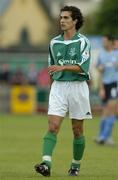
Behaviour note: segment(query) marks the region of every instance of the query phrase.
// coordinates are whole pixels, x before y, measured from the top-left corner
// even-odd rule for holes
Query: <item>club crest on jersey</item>
[[[75,55],[76,53],[76,52],[75,48],[71,48],[69,54],[71,57]]]

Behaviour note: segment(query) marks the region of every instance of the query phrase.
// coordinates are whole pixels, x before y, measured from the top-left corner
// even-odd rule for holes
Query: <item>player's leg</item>
[[[109,87],[104,84],[103,83],[104,91],[102,91],[104,95],[100,95],[102,103],[101,105],[102,107],[101,115],[100,120],[99,130],[98,135],[95,139],[95,142],[98,143],[99,143],[100,139],[100,137],[101,137],[105,127],[106,121],[107,107],[107,103],[109,95],[110,92]]]
[[[51,167],[51,160],[52,154],[56,144],[57,140],[57,135],[59,131],[63,117],[58,116],[54,115],[49,115],[48,120],[49,127],[48,125],[48,131],[44,137],[43,152],[43,162],[44,162]]]
[[[110,84],[106,86],[105,87],[106,99],[106,103],[104,107],[103,106],[102,119],[100,123],[100,131],[99,136],[96,140],[95,142],[99,143],[97,144],[102,144],[106,143],[109,144],[113,144],[113,140],[112,142],[111,139],[113,128],[114,123],[116,119],[116,116],[114,111],[116,108],[116,102],[115,98],[117,97],[116,85],[117,84],[114,83]],[[110,142],[109,140],[110,137]]]
[[[45,176],[46,176],[50,175],[51,163],[51,159],[53,152],[54,149],[56,144],[57,139],[57,135],[61,125],[61,123],[66,114],[67,110],[68,112],[67,98],[66,100],[67,94],[66,95],[67,89],[63,89],[67,87],[65,87],[64,83],[57,82],[53,82],[52,87],[51,85],[51,90],[49,98],[49,102],[48,117],[48,130],[45,136],[44,135],[43,153],[42,159],[42,163],[35,166],[36,171]]]
[[[42,162],[41,164],[37,164],[35,165],[35,169],[36,171],[44,176],[50,176],[51,164],[53,151],[55,147],[57,140],[57,135],[59,131],[63,117],[58,116],[54,115],[49,115],[48,118],[48,130],[45,136],[44,137],[43,149]]]
[[[85,138],[83,132],[83,126],[84,120],[80,120],[72,119],[72,123],[73,137],[74,135],[73,142],[73,156],[70,171],[69,169],[69,174],[74,176],[78,175],[79,169],[80,171],[80,166],[84,151],[85,147]]]
[[[93,140],[97,143],[102,143],[100,144],[104,143],[101,138],[105,128],[107,121],[106,123],[107,119],[106,117],[108,116],[106,116],[107,112],[107,103],[108,102],[102,104],[102,114],[100,120],[99,129],[98,136]]]
[[[113,127],[116,120],[116,117],[114,113],[115,105],[115,103],[116,105],[115,100],[111,100],[107,103],[106,108],[106,110],[104,116],[105,116],[105,120],[104,127],[101,131],[100,135],[99,136],[99,142],[102,143],[108,143],[110,142],[111,144],[111,141],[112,140],[108,141],[109,137],[111,140],[113,128]]]
[[[72,126],[74,138],[73,139],[73,156],[70,171],[69,169],[69,174],[72,175],[77,175],[80,169],[80,163],[83,156],[85,145],[85,138],[83,133],[83,129],[84,119],[90,119],[92,118],[91,113],[91,111],[89,99],[89,92],[88,85],[85,83],[87,82],[74,82],[70,84],[72,85],[71,86],[70,90],[71,90],[69,98],[69,116],[72,121]]]

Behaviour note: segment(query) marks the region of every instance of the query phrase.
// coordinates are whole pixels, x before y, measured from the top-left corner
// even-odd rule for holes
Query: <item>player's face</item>
[[[65,31],[72,30],[74,29],[75,31],[75,27],[77,20],[73,20],[71,16],[71,12],[67,11],[62,11],[60,15],[60,24],[61,30]]]
[[[107,49],[112,46],[112,42],[110,40],[109,41],[107,37],[103,37],[103,45],[105,49]]]
[[[103,37],[103,45],[106,49],[108,45],[108,39],[105,37]]]
[[[114,40],[113,43],[113,48],[118,50],[118,40]]]

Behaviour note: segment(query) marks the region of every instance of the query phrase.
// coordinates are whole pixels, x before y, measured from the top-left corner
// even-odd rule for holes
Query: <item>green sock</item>
[[[43,150],[43,162],[45,162],[50,168],[51,166],[51,158],[54,148],[56,144],[57,138],[56,134],[49,132],[45,135],[44,139]]]
[[[80,168],[80,162],[83,156],[84,151],[85,147],[85,138],[86,137],[82,136],[78,138],[74,138],[73,143],[73,160],[71,166],[75,167]]]

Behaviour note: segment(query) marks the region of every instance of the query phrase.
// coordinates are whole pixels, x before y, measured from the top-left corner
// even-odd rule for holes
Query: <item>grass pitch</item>
[[[46,132],[47,128],[47,117],[44,115],[19,116],[15,115],[0,115],[0,180],[34,180],[45,179],[49,178],[51,180],[69,180],[73,179],[86,180],[112,180],[110,179],[117,180],[118,178],[118,144],[114,147],[104,146],[99,146],[93,143],[93,137],[97,134],[98,130],[99,122],[98,118],[93,118],[93,120],[86,120],[85,125],[86,147],[79,177],[69,177],[67,173],[71,161],[72,155],[72,138],[71,123],[67,118],[63,121],[60,133],[59,132],[57,144],[54,153],[53,158],[52,173],[52,177],[44,177],[34,172],[34,165],[41,161],[43,137]],[[118,143],[118,134],[117,128],[118,122],[116,123],[113,136],[116,142]]]

